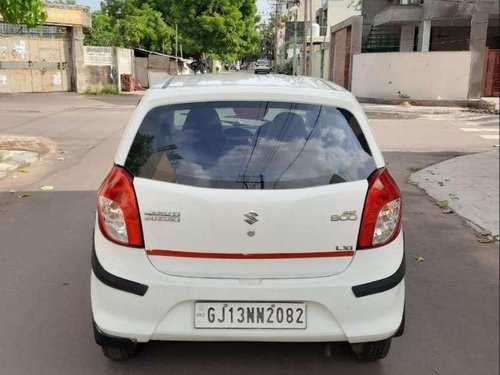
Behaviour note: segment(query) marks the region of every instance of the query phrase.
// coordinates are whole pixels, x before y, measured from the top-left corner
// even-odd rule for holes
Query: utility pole
[[[178,59],[178,26],[176,22],[175,27],[175,55],[176,67],[176,71],[177,75],[179,74]]]
[[[278,4],[280,3],[276,3],[275,6],[275,43],[274,60],[274,64],[277,65],[278,53],[278,25],[279,21],[278,20],[279,16],[278,9]]]
[[[304,0],[304,12],[303,33],[303,51],[302,56],[303,54],[302,63],[302,72],[304,76],[305,76],[307,72],[306,69],[306,58],[307,38],[307,30],[306,26],[307,24],[308,4],[308,0]]]
[[[296,51],[297,47],[297,29],[298,9],[298,5],[296,4],[293,6],[295,7],[294,14],[294,36],[293,55],[293,76],[297,76],[297,55]]]
[[[309,64],[308,75],[312,77],[313,73],[312,69],[313,49],[313,34],[312,27],[313,23],[312,4],[312,0],[309,0],[309,14],[310,22],[309,29],[310,33],[309,52]]]

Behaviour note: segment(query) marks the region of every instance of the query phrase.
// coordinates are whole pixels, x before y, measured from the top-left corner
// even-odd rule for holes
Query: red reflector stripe
[[[316,252],[298,253],[251,253],[247,254],[243,253],[215,253],[193,252],[182,251],[164,250],[147,250],[147,255],[158,256],[181,257],[188,258],[223,259],[283,259],[306,258],[316,258],[339,257],[346,257],[355,255],[353,251]]]

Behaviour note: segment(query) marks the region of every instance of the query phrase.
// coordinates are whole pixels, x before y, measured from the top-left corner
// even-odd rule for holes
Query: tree
[[[102,10],[92,14],[92,28],[86,31],[85,42],[86,45],[112,46],[127,47],[140,47],[161,52],[170,52],[172,47],[172,43],[174,36],[174,30],[165,23],[160,12],[154,10],[145,3],[140,9],[135,7],[133,1],[122,1],[114,0],[103,3]]]
[[[93,21],[94,29],[87,32],[86,44],[114,43],[118,45],[133,46],[139,45],[152,50],[171,53],[174,39],[174,28],[177,23],[179,40],[185,54],[197,57],[202,50],[211,57],[230,63],[244,56],[256,55],[260,52],[259,41],[259,36],[256,30],[256,25],[259,20],[257,13],[256,0],[207,0],[203,1],[195,0],[104,0],[101,4],[101,11],[93,14]]]
[[[0,0],[0,13],[4,21],[5,22],[15,24],[24,24],[29,27],[34,27],[42,23],[47,19],[47,15],[44,9],[44,1],[40,0]]]
[[[258,31],[260,35],[260,42],[262,53],[266,57],[271,60],[274,60],[275,48],[277,40],[276,35],[276,26],[277,22],[286,22],[287,19],[286,16],[282,16],[278,19],[275,14],[271,14],[270,18],[269,20],[258,25]]]
[[[172,27],[170,27],[163,21],[161,13],[154,10],[145,4],[142,9],[134,9],[131,14],[126,15],[124,18],[118,21],[117,28],[118,32],[121,37],[121,46],[139,46],[151,50],[165,52],[170,52],[172,48],[172,41],[175,33]]]
[[[247,54],[258,53],[259,45],[259,38],[255,27],[259,19],[257,12],[256,0],[207,0],[202,2],[198,0],[187,0],[183,1],[173,0],[147,0],[151,6],[161,12],[168,25],[178,25],[179,35],[179,40],[187,54],[195,56],[202,51],[213,57],[227,62],[231,62]]]
[[[117,31],[113,24],[112,18],[102,11],[92,12],[92,28],[84,30],[85,36],[85,40],[84,38],[85,45],[102,46],[112,46],[116,45],[121,42]]]
[[[141,7],[142,1],[134,0],[105,0],[101,2],[101,11],[108,15],[108,16],[112,17],[116,19],[121,19],[131,14],[136,9]]]

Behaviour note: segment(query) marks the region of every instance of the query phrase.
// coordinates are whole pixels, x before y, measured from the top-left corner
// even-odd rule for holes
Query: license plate
[[[282,302],[278,303],[268,302],[195,302],[194,328],[216,328],[221,329],[225,328],[246,329],[306,329],[306,307],[305,303],[291,302]]]

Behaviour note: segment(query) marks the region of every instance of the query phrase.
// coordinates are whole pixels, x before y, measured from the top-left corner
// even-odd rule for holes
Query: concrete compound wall
[[[321,51],[319,52],[313,52],[312,57],[312,77],[317,77],[321,78],[321,63],[322,53]]]
[[[408,96],[412,99],[431,100],[468,100],[471,59],[471,54],[467,51],[461,52],[451,51],[449,52],[370,53],[355,55],[353,59],[352,90],[353,94],[358,97],[393,99],[400,98],[398,91],[403,95]]]
[[[101,87],[109,85],[116,85],[121,91],[121,83],[119,78],[121,74],[133,74],[134,70],[134,63],[133,50],[114,47],[84,46],[84,64],[85,88],[94,87]]]
[[[117,57],[118,71],[122,74],[133,74],[134,72],[134,54],[133,50],[129,49],[122,48],[118,48],[116,49]]]
[[[84,71],[85,81],[85,88],[94,87],[101,87],[109,85],[117,84],[117,80],[115,78],[113,73],[114,59],[113,47],[106,47],[84,46],[84,63],[85,67]]]

